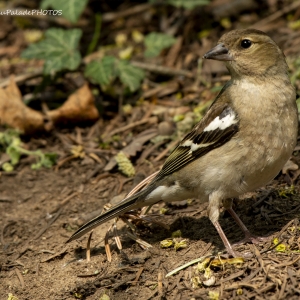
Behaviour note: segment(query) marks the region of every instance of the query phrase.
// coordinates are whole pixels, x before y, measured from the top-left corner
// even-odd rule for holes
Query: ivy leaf
[[[129,88],[131,92],[133,92],[137,90],[140,86],[141,82],[144,78],[145,77],[145,73],[142,69],[132,66],[128,61],[122,60],[120,60],[118,65],[119,77],[122,83]]]
[[[82,12],[86,6],[88,1],[89,0],[69,0],[65,1],[59,0],[43,0],[40,5],[41,9],[45,9],[49,7],[51,7],[56,10],[61,10],[62,12],[62,16],[73,24],[77,22]]]
[[[116,58],[112,56],[104,56],[101,61],[93,61],[91,62],[86,66],[85,73],[84,73],[86,77],[90,78],[92,82],[105,86],[109,85],[115,78],[116,76]]]
[[[81,61],[81,55],[77,49],[80,38],[81,38],[82,32],[80,29],[73,29],[67,30],[52,28],[45,32],[45,39],[37,43],[29,45],[29,47],[22,52],[21,57],[29,59],[41,59],[45,60],[44,69],[44,74],[48,75],[64,69],[75,70],[79,65]]]
[[[146,50],[144,53],[145,57],[154,57],[159,55],[162,50],[169,47],[175,43],[176,39],[170,35],[161,33],[153,32],[146,36],[144,41],[146,46]]]

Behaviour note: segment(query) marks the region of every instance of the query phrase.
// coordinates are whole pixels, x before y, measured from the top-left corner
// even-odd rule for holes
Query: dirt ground
[[[26,149],[57,153],[58,161],[51,169],[31,170],[32,157],[23,156],[15,170],[9,173],[0,171],[0,300],[98,300],[165,299],[170,300],[217,299],[300,299],[300,233],[299,214],[300,204],[299,183],[300,149],[299,142],[292,156],[293,164],[275,178],[269,185],[235,200],[234,209],[253,234],[270,237],[257,244],[237,243],[245,237],[229,214],[221,212],[220,223],[235,250],[242,258],[232,259],[228,257],[221,240],[206,214],[207,203],[202,204],[196,199],[168,205],[158,204],[151,209],[149,215],[153,222],[135,222],[135,235],[152,246],[145,250],[130,237],[131,230],[122,220],[118,220],[118,234],[122,243],[122,250],[117,249],[116,234],[108,234],[112,260],[108,262],[104,239],[113,221],[104,224],[94,230],[91,242],[91,259],[87,260],[87,248],[88,234],[66,245],[67,239],[83,224],[101,212],[104,205],[116,203],[144,178],[159,170],[169,152],[203,114],[229,77],[223,64],[211,61],[202,63],[199,59],[216,44],[221,35],[232,29],[251,27],[263,30],[273,38],[284,51],[288,61],[292,80],[298,95],[300,90],[300,29],[299,24],[300,2],[289,0],[248,1],[212,0],[205,6],[190,10],[162,5],[151,6],[150,1],[100,1],[90,0],[78,23],[74,25],[46,17],[21,19],[10,16],[0,17],[0,89],[7,87],[11,75],[16,75],[16,85],[20,90],[18,105],[30,100],[29,106],[40,113],[43,125],[50,112],[58,107],[87,80],[82,69],[63,72],[50,82],[42,73],[42,61],[20,59],[21,53],[32,43],[24,38],[34,29],[42,34],[50,28],[81,28],[83,35],[79,48],[83,58],[99,55],[98,48],[115,57],[130,46],[139,49],[133,54],[132,62],[142,64],[146,75],[137,92],[128,94],[118,79],[111,83],[110,89],[105,89],[90,81],[84,85],[89,90],[92,107],[100,115],[96,124],[93,117],[89,127],[79,128],[77,117],[67,128],[54,127],[42,135],[21,137]],[[137,46],[131,37],[136,30],[145,36],[151,32],[164,32],[176,37],[177,41],[173,46],[162,50],[158,56],[150,59],[141,56],[144,46]],[[137,174],[132,178],[124,177],[110,162],[115,155],[126,149]],[[103,22],[93,52],[88,55],[87,48],[97,35],[95,21],[101,14]],[[23,0],[5,2],[28,9],[38,8],[38,1]],[[112,47],[120,33],[128,37],[123,48]],[[169,272],[198,258],[198,261],[167,277]],[[183,245],[178,251],[172,246],[163,248],[161,241]],[[5,159],[5,153],[0,153],[0,166]],[[8,127],[0,127],[0,133],[4,132]]]
[[[115,172],[111,173],[95,172],[95,163],[79,160],[70,160],[59,169],[33,171],[26,165],[26,161],[14,172],[10,174],[1,173],[0,182],[0,223],[1,233],[0,272],[1,280],[0,291],[1,299],[8,299],[10,293],[19,299],[102,299],[103,294],[115,299],[298,299],[300,294],[299,280],[300,276],[300,228],[298,223],[299,199],[298,190],[286,184],[291,178],[281,174],[267,187],[248,195],[242,200],[237,201],[236,210],[250,230],[255,234],[272,236],[269,241],[254,245],[250,244],[235,246],[235,250],[245,257],[244,261],[233,262],[221,253],[224,249],[221,240],[206,215],[206,204],[199,204],[196,200],[189,204],[182,203],[169,206],[167,214],[159,216],[157,220],[169,225],[169,229],[153,224],[145,223],[138,226],[136,234],[154,247],[143,251],[139,245],[127,237],[128,227],[120,220],[118,224],[123,250],[119,251],[111,237],[112,263],[108,262],[105,252],[103,238],[112,221],[95,229],[92,239],[91,261],[87,263],[86,256],[87,236],[68,244],[64,244],[75,229],[89,219],[116,195],[129,191],[136,183]],[[238,242],[244,237],[228,213],[223,213],[220,222],[231,242]],[[170,277],[164,277],[168,272],[190,261],[210,254],[211,260],[204,271],[195,264]],[[177,240],[186,240],[187,247],[176,251],[173,247],[162,249],[159,242],[172,237],[173,232],[181,230],[182,235]],[[151,174],[160,164],[156,166],[141,165],[137,171],[137,178]],[[47,145],[54,145],[58,149],[63,147],[58,140],[53,144],[53,137],[46,137]],[[206,282],[205,274],[210,271],[211,282]],[[275,247],[273,237],[278,237],[279,246]],[[213,259],[218,261],[221,257],[225,258],[222,263],[216,263]],[[157,213],[162,205],[151,210]]]

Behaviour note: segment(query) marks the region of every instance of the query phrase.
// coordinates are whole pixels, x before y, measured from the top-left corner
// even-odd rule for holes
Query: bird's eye
[[[252,44],[252,42],[250,41],[251,40],[245,39],[241,41],[241,47],[245,49],[249,48]]]

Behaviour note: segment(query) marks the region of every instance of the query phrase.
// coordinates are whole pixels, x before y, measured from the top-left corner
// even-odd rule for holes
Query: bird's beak
[[[231,61],[235,59],[229,54],[229,50],[227,49],[223,43],[221,43],[219,44],[209,51],[203,56],[203,58],[208,59],[212,59],[222,61]]]

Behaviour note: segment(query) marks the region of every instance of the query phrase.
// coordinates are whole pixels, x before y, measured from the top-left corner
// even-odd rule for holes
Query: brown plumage
[[[234,252],[218,222],[220,207],[223,204],[233,217],[249,239],[253,241],[253,237],[232,209],[230,199],[264,185],[275,177],[289,158],[296,144],[298,119],[295,92],[287,73],[288,68],[283,53],[272,39],[263,32],[251,29],[245,30],[234,30],[222,36],[217,46],[205,54],[204,58],[225,61],[232,78],[226,84],[204,117],[180,143],[171,154],[160,171],[148,186],[140,192],[124,200],[110,210],[90,221],[74,233],[68,241],[76,239],[97,226],[129,210],[153,204],[161,200],[168,202],[193,198],[198,198],[203,202],[208,201],[208,215],[223,241],[229,253],[234,256]]]

